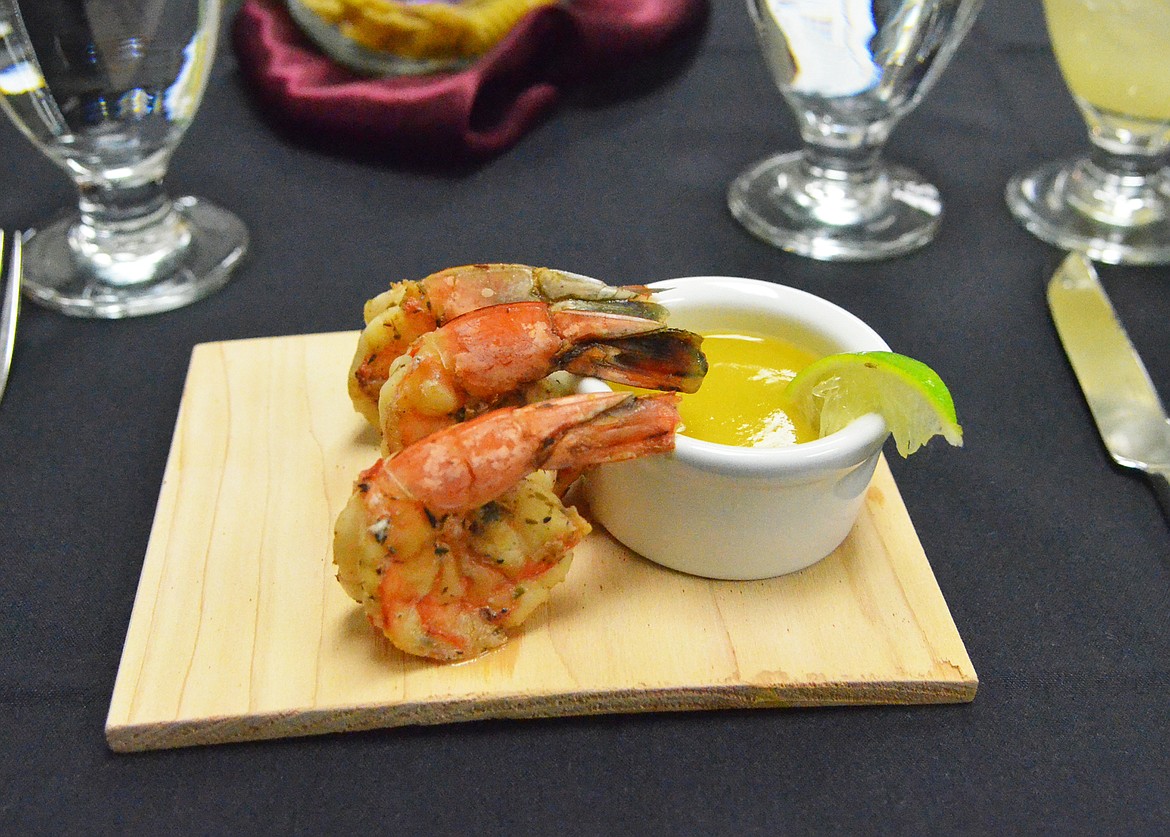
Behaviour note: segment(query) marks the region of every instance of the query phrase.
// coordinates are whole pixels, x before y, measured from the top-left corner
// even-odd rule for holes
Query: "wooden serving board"
[[[823,562],[797,574],[759,582],[708,581],[668,570],[639,557],[598,527],[578,548],[568,578],[505,646],[475,660],[449,666],[407,656],[376,634],[333,577],[331,529],[358,472],[376,459],[376,438],[351,408],[343,382],[357,335],[339,333],[206,344],[195,347],[107,720],[106,737],[113,750],[128,751],[475,719],[694,709],[891,703],[904,704],[961,702],[973,699],[978,680],[887,466],[880,462],[858,523],[845,543]]]

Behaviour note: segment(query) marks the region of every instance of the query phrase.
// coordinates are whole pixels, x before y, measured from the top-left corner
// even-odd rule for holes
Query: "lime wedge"
[[[938,434],[952,445],[962,446],[962,429],[958,423],[952,396],[940,377],[927,365],[910,357],[890,352],[862,352],[830,355],[816,361],[801,371],[788,385],[786,393],[795,408],[801,411],[824,436],[841,429],[857,418],[868,413],[877,413],[883,417],[893,436],[899,453],[905,458]]]

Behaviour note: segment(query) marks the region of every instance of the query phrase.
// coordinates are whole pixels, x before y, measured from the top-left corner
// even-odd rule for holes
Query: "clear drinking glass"
[[[738,177],[729,188],[728,202],[733,215],[754,234],[782,249],[822,260],[871,260],[907,253],[931,241],[943,210],[937,189],[908,168],[886,165],[879,156],[893,126],[918,103],[948,61],[979,12],[981,0],[747,0],[758,39],[777,86],[797,117],[804,149],[767,158]]]
[[[1044,0],[1049,33],[1060,69],[1089,129],[1090,151],[1088,157],[1052,162],[1011,178],[1005,192],[1008,206],[1025,227],[1042,240],[1107,263],[1153,264],[1170,262],[1170,171],[1166,168],[1170,142],[1170,0]]]
[[[33,299],[73,315],[116,318],[159,312],[183,306],[223,286],[247,247],[247,230],[236,216],[197,197],[168,198],[161,183],[171,156],[198,108],[212,62],[220,17],[220,0],[0,0],[0,105],[23,133],[72,178],[80,191],[79,208],[39,229],[25,244],[25,290]]]

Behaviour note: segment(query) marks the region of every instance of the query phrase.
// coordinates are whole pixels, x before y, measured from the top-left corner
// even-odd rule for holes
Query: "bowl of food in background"
[[[786,384],[801,367],[821,357],[846,352],[889,351],[883,339],[859,318],[829,301],[798,289],[747,278],[699,275],[650,284],[656,300],[668,309],[671,325],[702,334],[710,368],[698,393],[681,397],[682,422],[673,453],[601,466],[588,474],[583,488],[593,515],[615,538],[651,561],[679,571],[708,578],[742,580],[768,578],[801,570],[825,558],[845,539],[856,520],[889,428],[882,417],[871,412],[824,436],[785,397]],[[601,391],[612,385],[588,378],[579,385],[583,391]]]

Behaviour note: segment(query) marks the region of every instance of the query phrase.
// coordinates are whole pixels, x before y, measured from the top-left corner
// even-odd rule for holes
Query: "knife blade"
[[[0,229],[0,277],[3,277],[3,287],[0,291],[3,295],[0,299],[0,398],[2,398],[6,388],[14,352],[16,324],[19,310],[21,287],[21,256],[22,238],[20,232],[14,232],[10,249],[6,250],[4,233]]]
[[[1170,424],[1161,400],[1140,357],[1129,338],[1100,282],[1091,262],[1082,254],[1074,253],[1066,257],[1050,281],[1047,292],[1049,307],[1060,338],[1089,407],[1105,447],[1117,465],[1143,471],[1151,481],[1164,514],[1170,521]]]

